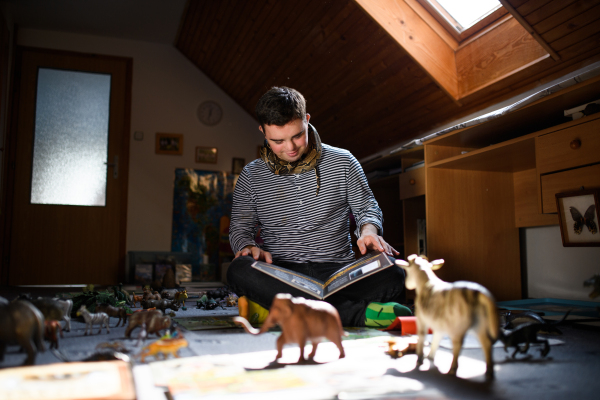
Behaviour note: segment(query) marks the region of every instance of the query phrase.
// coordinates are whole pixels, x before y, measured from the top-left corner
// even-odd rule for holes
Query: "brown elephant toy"
[[[6,345],[11,344],[19,344],[27,353],[27,357],[23,365],[33,365],[38,351],[43,353],[46,349],[43,342],[44,330],[44,318],[41,312],[28,301],[20,300],[7,304],[3,298],[0,298],[0,361],[3,361]]]
[[[284,344],[297,343],[301,349],[298,363],[304,362],[304,348],[308,340],[312,343],[313,348],[308,360],[314,359],[319,342],[325,338],[336,344],[340,352],[339,358],[344,358],[345,354],[340,337],[348,335],[344,332],[337,310],[331,305],[323,301],[307,300],[301,297],[294,298],[289,294],[277,294],[274,299],[267,318],[259,330],[253,328],[245,318],[235,317],[234,322],[243,327],[247,332],[255,335],[266,332],[272,327],[277,324],[282,328],[282,333],[277,340],[277,352],[276,360],[282,357],[282,351]]]

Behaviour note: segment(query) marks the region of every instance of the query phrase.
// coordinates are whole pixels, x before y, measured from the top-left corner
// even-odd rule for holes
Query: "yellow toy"
[[[157,361],[160,353],[163,359],[167,359],[167,355],[171,355],[176,358],[179,358],[178,352],[180,348],[188,347],[188,341],[183,337],[175,337],[177,338],[162,339],[158,340],[151,344],[143,348],[140,354],[142,362],[145,362],[145,358],[149,356],[153,356]]]

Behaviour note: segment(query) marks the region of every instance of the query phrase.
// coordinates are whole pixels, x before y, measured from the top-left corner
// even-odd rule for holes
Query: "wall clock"
[[[198,106],[197,113],[198,119],[204,124],[209,126],[213,126],[217,124],[221,121],[223,113],[221,106],[217,103],[213,101],[206,101]]]

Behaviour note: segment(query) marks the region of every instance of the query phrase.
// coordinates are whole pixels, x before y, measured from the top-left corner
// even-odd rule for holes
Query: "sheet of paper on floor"
[[[277,350],[241,354],[191,357],[157,362],[149,364],[155,385],[168,387],[175,400],[183,400],[199,398],[206,399],[253,398],[258,395],[263,399],[290,399],[371,398],[389,394],[408,395],[416,394],[425,399],[445,399],[444,395],[432,387],[427,387],[416,379],[406,377],[401,374],[414,370],[416,365],[416,355],[407,355],[399,359],[393,359],[386,354],[388,336],[370,338],[344,342],[346,358],[338,360],[339,352],[334,343],[321,343],[313,365],[295,365],[299,355],[299,347],[285,347],[279,363],[273,363]],[[485,362],[461,356],[458,374],[460,378],[466,379],[485,374]],[[452,355],[441,349],[436,355],[435,364],[442,373],[449,371]],[[311,351],[311,346],[306,346],[305,354]]]

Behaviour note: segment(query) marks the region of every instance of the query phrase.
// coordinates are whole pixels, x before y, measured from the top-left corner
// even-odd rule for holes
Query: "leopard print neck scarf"
[[[322,149],[320,138],[316,130],[312,125],[308,124],[309,138],[309,144],[306,152],[299,160],[292,162],[288,162],[281,159],[274,153],[268,144],[267,140],[264,141],[264,145],[260,152],[261,158],[275,175],[287,175],[298,174],[314,170],[317,185],[316,192],[316,196],[318,196],[320,185],[320,179],[318,169],[318,164],[321,157]]]

